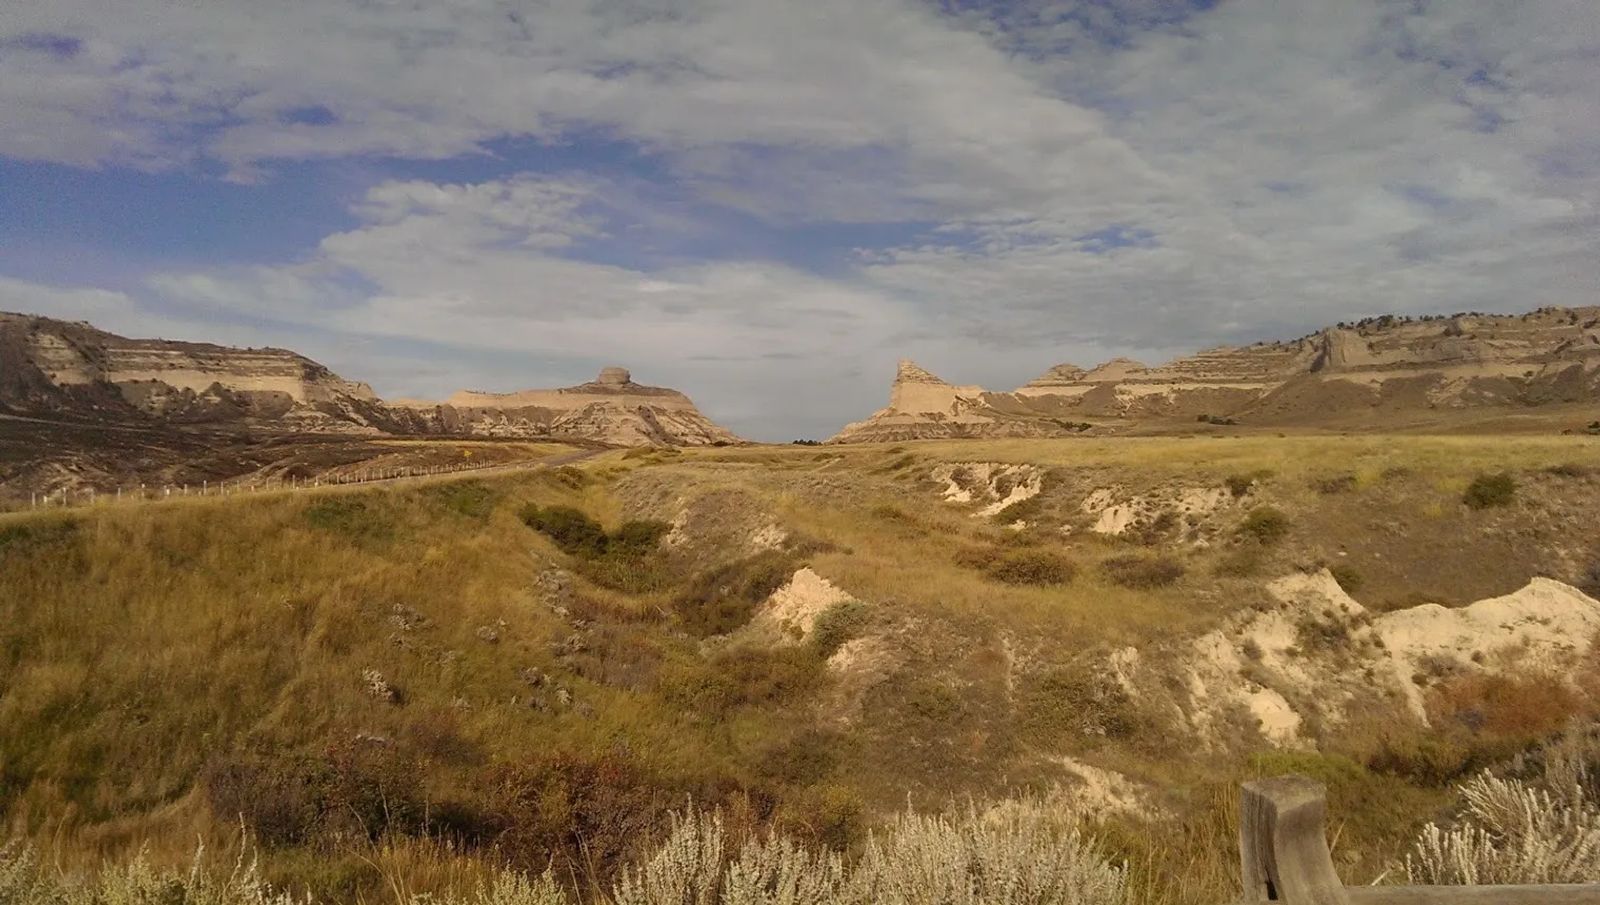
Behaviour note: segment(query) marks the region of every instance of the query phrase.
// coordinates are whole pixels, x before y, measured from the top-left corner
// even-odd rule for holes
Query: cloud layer
[[[1418,2],[1021,2],[982,6],[887,0],[596,0],[399,2],[124,0],[113,16],[101,0],[55,0],[0,9],[0,156],[37,165],[171,172],[271,186],[286,166],[356,166],[364,185],[292,260],[149,272],[121,285],[49,287],[3,280],[0,305],[91,317],[123,303],[129,318],[223,337],[294,338],[358,375],[395,373],[386,393],[437,393],[473,379],[506,388],[610,358],[689,391],[735,427],[770,438],[820,433],[877,405],[895,356],[914,353],[956,378],[1014,385],[1055,361],[1127,353],[1150,356],[1297,331],[1358,315],[1595,303],[1600,272],[1600,8],[1584,0]]]

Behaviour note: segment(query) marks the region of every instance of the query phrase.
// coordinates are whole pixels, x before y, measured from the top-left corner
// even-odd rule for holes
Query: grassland
[[[1379,608],[1433,598],[1452,605],[1512,589],[1539,573],[1580,584],[1600,560],[1591,514],[1600,502],[1600,445],[1592,438],[1328,437],[926,443],[871,447],[612,452],[564,469],[0,518],[0,826],[69,866],[148,847],[152,859],[180,864],[199,837],[225,852],[248,830],[271,882],[335,899],[376,901],[466,885],[502,862],[537,871],[553,862],[566,883],[593,892],[687,800],[721,808],[740,826],[775,826],[818,844],[850,850],[885,813],[1073,783],[1063,758],[1121,772],[1150,791],[1146,821],[1114,813],[1096,824],[1145,902],[1215,902],[1230,889],[1230,790],[1239,777],[1295,770],[1327,779],[1354,841],[1338,850],[1348,877],[1377,876],[1397,844],[1448,801],[1452,782],[1553,733],[1588,704],[1499,688],[1471,701],[1475,715],[1426,733],[1360,722],[1315,738],[1319,751],[1278,752],[1250,733],[1205,751],[1098,679],[1110,651],[1175,643],[1261,602],[1267,577],[1334,564]],[[1239,500],[1181,531],[1116,538],[1095,534],[1080,501],[1099,488],[1139,495],[1187,484],[1243,488]],[[860,600],[825,643],[775,643],[746,626],[765,594],[804,565]],[[943,501],[933,465],[978,460],[1041,468],[1044,491],[1001,519]],[[610,538],[650,537],[653,544],[562,545],[531,512],[577,511]],[[1507,505],[1473,509],[1462,494],[1482,474],[1509,474],[1515,488]],[[996,565],[1044,555],[1072,564],[1066,580],[1038,581]],[[1263,506],[1283,514],[1282,535],[1267,542],[1240,529]]]

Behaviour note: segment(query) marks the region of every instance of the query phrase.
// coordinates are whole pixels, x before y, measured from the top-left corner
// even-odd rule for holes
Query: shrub
[[[1251,510],[1235,531],[1238,536],[1254,541],[1263,546],[1270,546],[1281,542],[1289,533],[1290,525],[1288,517],[1278,509],[1268,506],[1260,506]]]
[[[1086,663],[1079,662],[1047,670],[1026,680],[1018,696],[1022,729],[1035,743],[1054,746],[1072,739],[1088,737],[1127,738],[1139,729],[1135,703],[1115,677]]]
[[[1241,498],[1248,494],[1257,482],[1259,475],[1253,473],[1249,474],[1233,474],[1224,478],[1224,484],[1234,498]]]
[[[1094,842],[1084,837],[1071,818],[1037,802],[1013,802],[980,811],[975,805],[957,817],[923,816],[908,812],[897,818],[885,834],[871,838],[851,880],[861,900],[881,905],[919,905],[931,902],[977,902],[1010,905],[1029,903],[1072,903],[1076,905],[1112,905],[1122,900],[1127,870],[1110,865]]]
[[[703,714],[718,715],[737,707],[786,703],[816,688],[823,678],[822,663],[807,650],[795,647],[772,649],[740,647],[720,652],[707,660],[671,666],[662,671],[662,694],[685,710]]]
[[[994,580],[1013,585],[1050,586],[1066,584],[1074,578],[1077,570],[1073,562],[1061,554],[1046,550],[1024,549],[1006,553],[986,568],[988,576]]]
[[[1255,547],[1243,547],[1226,552],[1218,561],[1215,567],[1215,574],[1222,577],[1239,578],[1253,577],[1259,572],[1263,559],[1262,551]]]
[[[608,537],[606,552],[611,555],[640,556],[648,554],[658,547],[662,538],[671,531],[671,526],[665,522],[650,520],[633,520],[625,523],[615,532]]]
[[[871,621],[870,609],[863,603],[854,599],[836,603],[818,615],[814,622],[810,642],[814,651],[823,659],[828,658],[846,643],[856,637]]]
[[[1184,575],[1185,569],[1181,563],[1166,557],[1150,557],[1134,555],[1124,555],[1109,558],[1101,562],[1100,567],[1109,579],[1120,586],[1132,589],[1149,589],[1171,585]]]
[[[1600,881],[1600,804],[1591,799],[1581,785],[1550,790],[1523,780],[1500,778],[1486,772],[1478,775],[1459,787],[1468,807],[1455,826],[1447,830],[1432,822],[1421,831],[1405,861],[1406,873],[1413,884],[1558,884]]]
[[[1579,463],[1562,463],[1547,468],[1546,472],[1553,476],[1567,478],[1584,478],[1595,473],[1595,469]]]
[[[718,567],[700,574],[672,601],[672,608],[688,632],[698,637],[728,634],[747,623],[758,605],[790,580],[798,564],[790,555],[778,551],[765,551],[754,556]]]
[[[1358,480],[1356,476],[1351,474],[1345,474],[1317,479],[1312,482],[1312,488],[1317,492],[1324,495],[1333,495],[1347,493],[1355,490],[1358,485]]]
[[[549,537],[565,553],[581,556],[595,556],[604,552],[607,544],[607,535],[602,525],[582,511],[570,506],[557,506],[541,507],[535,504],[529,504],[520,512],[520,517],[525,524]]]
[[[313,503],[304,510],[303,517],[307,523],[314,527],[356,542],[378,542],[386,540],[392,536],[394,527],[389,518],[368,500],[349,495],[341,495],[322,499]]]
[[[13,551],[32,550],[71,542],[77,536],[78,524],[76,520],[45,518],[8,525],[0,525],[0,555]]]
[[[1480,475],[1471,482],[1463,494],[1463,502],[1470,508],[1480,510],[1495,507],[1507,506],[1514,500],[1517,488],[1514,480],[1508,472],[1489,475]]]
[[[430,488],[428,494],[445,508],[460,515],[481,520],[488,517],[502,496],[500,492],[477,480],[466,480],[447,483]]]
[[[1329,567],[1330,573],[1343,591],[1352,595],[1358,592],[1364,584],[1364,579],[1360,572],[1347,563],[1339,563]]]

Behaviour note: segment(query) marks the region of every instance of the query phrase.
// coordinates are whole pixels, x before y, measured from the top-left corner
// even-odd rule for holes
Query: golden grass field
[[[1377,877],[1399,843],[1449,802],[1456,779],[1548,737],[1591,704],[1566,700],[1534,707],[1521,687],[1499,688],[1484,708],[1515,708],[1526,718],[1403,732],[1360,722],[1318,740],[1320,751],[1283,752],[1244,736],[1225,750],[1197,751],[1163,725],[1141,723],[1120,737],[1087,732],[1048,697],[1047,677],[1092,666],[1118,646],[1155,647],[1194,635],[1261,601],[1266,578],[1339,560],[1363,578],[1362,601],[1381,609],[1433,599],[1451,606],[1514,589],[1537,573],[1579,583],[1600,558],[1591,516],[1600,501],[1600,442],[1589,437],[1250,436],[909,443],[867,447],[773,447],[605,453],[571,467],[0,517],[0,826],[69,868],[147,848],[155,859],[178,863],[200,839],[225,852],[238,844],[241,812],[273,882],[339,900],[385,901],[469,884],[492,864],[558,865],[578,888],[598,889],[613,866],[689,799],[848,850],[886,813],[1056,786],[1063,756],[1116,770],[1154,791],[1152,823],[1117,816],[1096,829],[1132,865],[1143,902],[1214,902],[1231,888],[1230,791],[1241,777],[1296,769],[1325,779],[1350,826],[1338,854],[1348,877]],[[895,652],[872,682],[831,668],[807,647],[762,647],[686,629],[697,608],[720,606],[745,619],[757,596],[804,564],[868,605],[865,626]],[[1235,479],[1251,483],[1250,500],[1286,515],[1284,540],[1256,551],[1233,533],[1249,507],[1228,509],[1208,546],[1099,537],[1085,530],[1077,500],[1095,488],[1148,489]],[[1045,469],[1045,486],[1021,532],[944,501],[927,474],[939,462],[1023,463]],[[646,553],[584,559],[519,518],[527,504],[580,509],[613,533],[629,522],[661,522],[662,547]],[[986,569],[1020,550],[1065,559],[1077,573],[1067,584],[1004,583]],[[1129,587],[1108,576],[1104,561],[1131,553],[1174,560],[1183,576],[1163,586]],[[1462,506],[1462,491],[1480,474],[1514,475],[1516,502],[1483,512]],[[783,544],[751,546],[769,525],[782,529]]]

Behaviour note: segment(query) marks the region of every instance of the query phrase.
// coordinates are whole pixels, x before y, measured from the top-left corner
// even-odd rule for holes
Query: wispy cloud
[[[623,358],[697,391],[737,426],[782,436],[771,406],[797,407],[796,430],[818,433],[873,406],[896,355],[917,354],[959,379],[1017,383],[1057,360],[1130,352],[1148,357],[1386,311],[1443,311],[1594,302],[1600,282],[1600,10],[1583,0],[1434,2],[1278,0],[960,3],[907,0],[687,0],[683,3],[477,0],[417,6],[354,3],[128,0],[110,17],[99,0],[56,0],[0,10],[0,156],[87,168],[148,170],[277,186],[296,167],[295,191],[310,191],[303,167],[340,167],[341,219],[304,225],[298,254],[177,268],[155,262],[139,279],[110,286],[136,313],[251,335],[338,336],[326,344],[355,370],[374,370],[420,343],[483,380],[516,382],[532,366],[512,356]],[[12,279],[0,291],[62,309],[107,310],[93,290],[34,286]],[[394,392],[433,391],[449,369],[398,369]]]

